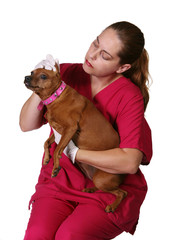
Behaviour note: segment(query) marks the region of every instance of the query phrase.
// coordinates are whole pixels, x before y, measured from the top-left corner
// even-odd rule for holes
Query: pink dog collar
[[[53,102],[57,97],[61,95],[61,94],[64,90],[66,86],[66,84],[62,81],[61,85],[60,86],[54,93],[55,94],[53,94],[48,98],[40,102],[37,108],[40,112],[43,108],[45,104],[46,105],[47,105]]]

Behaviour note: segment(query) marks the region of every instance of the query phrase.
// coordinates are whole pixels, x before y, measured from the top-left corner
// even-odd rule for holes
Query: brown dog
[[[87,98],[81,95],[66,84],[66,87],[60,96],[47,105],[47,110],[46,117],[49,123],[56,131],[62,135],[59,143],[54,152],[54,165],[52,173],[52,177],[56,177],[60,169],[59,160],[63,151],[71,139],[80,149],[95,150],[104,150],[116,148],[119,146],[119,136],[112,126],[106,119]],[[26,76],[24,82],[26,87],[38,94],[41,99],[44,100],[50,97],[60,86],[62,82],[57,64],[56,65],[56,72],[44,69],[37,69],[32,72],[30,76]],[[112,174],[96,169],[93,178],[94,188],[84,189],[85,192],[93,192],[99,189],[105,192],[109,192],[116,195],[116,199],[112,204],[107,206],[105,210],[107,212],[114,212],[117,207],[123,199],[127,196],[127,192],[119,188],[119,186],[123,181],[125,175],[119,174]],[[53,133],[47,140],[44,145],[45,155],[44,160],[44,164],[48,163],[50,159],[49,149],[51,144],[55,141],[55,137]]]

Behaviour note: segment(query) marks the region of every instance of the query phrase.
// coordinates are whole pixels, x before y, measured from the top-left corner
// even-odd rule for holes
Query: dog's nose
[[[30,82],[31,80],[31,76],[25,76],[25,82]]]
[[[25,83],[26,87],[30,86],[31,80],[31,76],[25,76],[24,85]]]

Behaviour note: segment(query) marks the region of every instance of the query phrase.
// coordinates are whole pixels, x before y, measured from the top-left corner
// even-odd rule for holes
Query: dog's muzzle
[[[30,86],[31,78],[31,76],[25,76],[24,84],[27,86]]]

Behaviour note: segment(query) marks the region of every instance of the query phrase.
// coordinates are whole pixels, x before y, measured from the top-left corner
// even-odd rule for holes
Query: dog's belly
[[[88,118],[82,118],[79,123],[79,131],[77,131],[73,138],[73,140],[78,147],[82,149],[93,150],[105,150],[115,148],[119,146],[119,136],[112,126],[105,118],[101,113],[98,116],[97,111],[95,115],[94,114],[94,110],[93,113],[87,114]]]
[[[106,150],[115,148],[119,146],[119,137],[117,133],[116,132],[111,134],[101,134],[99,135],[94,132],[87,131],[83,132],[81,130],[80,134],[75,134],[75,137],[74,135],[73,140],[77,146],[81,149],[99,151]],[[88,178],[92,180],[96,170],[97,170],[95,167],[88,165],[84,163],[77,162],[78,165],[82,171]]]
[[[93,132],[85,131],[87,132],[82,132],[78,134],[76,133],[73,138],[74,143],[81,149],[90,150],[95,150],[95,151],[112,149],[118,147],[119,145],[119,138],[117,134],[116,135],[114,134],[110,136],[103,134],[98,135]]]

